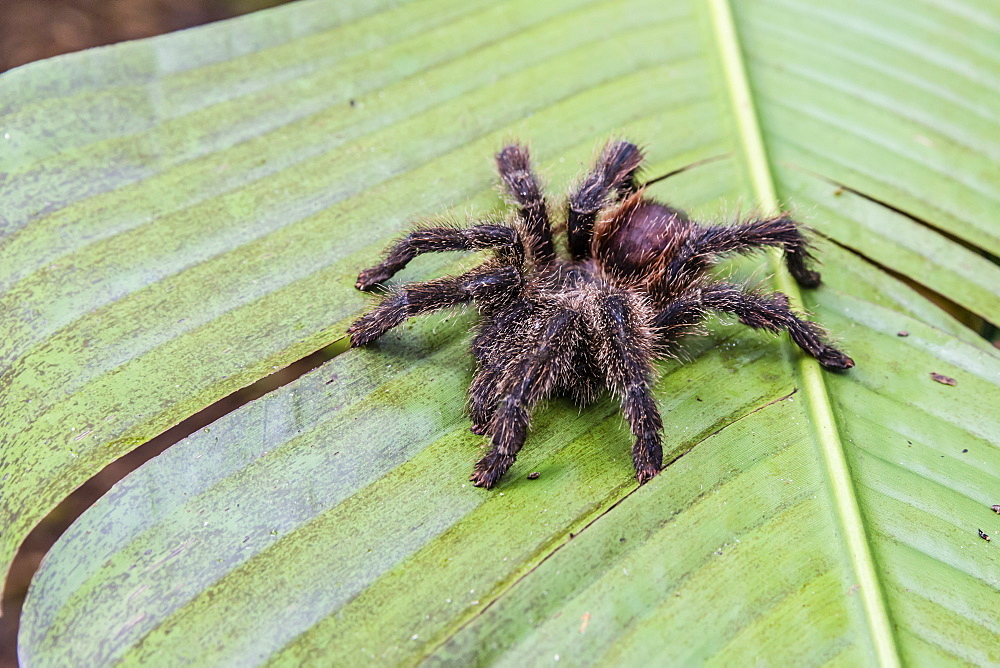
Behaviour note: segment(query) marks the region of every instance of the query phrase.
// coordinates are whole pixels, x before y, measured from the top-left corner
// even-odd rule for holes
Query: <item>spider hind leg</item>
[[[800,224],[786,215],[769,218],[752,220],[734,225],[707,226],[698,228],[691,240],[684,260],[706,264],[712,256],[731,252],[744,253],[764,247],[783,247],[786,265],[796,282],[807,288],[817,287],[820,283],[820,275],[817,271],[809,269],[808,264],[814,259],[809,251],[809,243],[802,233]]]
[[[643,160],[643,154],[635,144],[617,140],[606,145],[594,167],[570,195],[568,203],[567,223],[570,252],[575,260],[590,257],[590,245],[593,227],[599,211],[611,201],[617,201],[637,191],[635,176]]]
[[[528,148],[515,144],[503,148],[496,156],[497,168],[506,191],[518,204],[523,231],[532,260],[539,264],[546,264],[555,260],[555,251],[546,203],[538,178],[531,169]]]

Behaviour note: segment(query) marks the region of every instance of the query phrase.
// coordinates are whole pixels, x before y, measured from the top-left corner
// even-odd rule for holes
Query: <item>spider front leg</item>
[[[524,261],[524,247],[519,235],[513,228],[502,225],[485,224],[469,228],[443,227],[429,227],[414,230],[391,247],[384,261],[361,272],[355,286],[361,290],[368,290],[392,277],[417,255],[430,252],[481,250],[496,250],[503,261],[520,268]]]
[[[603,363],[608,385],[621,401],[624,414],[636,439],[631,452],[638,482],[642,484],[659,474],[662,464],[662,420],[649,386],[652,373],[652,331],[640,322],[635,308],[631,307],[624,295],[613,294],[602,297],[596,306],[597,328],[600,334],[598,342],[599,358]]]
[[[475,300],[488,303],[501,303],[516,296],[524,280],[516,267],[486,264],[463,275],[403,286],[390,295],[373,309],[354,322],[348,329],[352,347],[364,345],[378,338],[410,317]]]
[[[621,141],[607,143],[595,166],[571,194],[568,201],[567,222],[570,253],[575,260],[589,257],[592,231],[598,212],[613,199],[621,199],[637,190],[635,175],[643,160],[642,151],[632,143]]]
[[[495,312],[483,323],[472,344],[472,350],[477,362],[477,370],[469,389],[470,405],[469,409],[472,422],[471,432],[481,435],[486,434],[496,409],[498,398],[499,386],[504,371],[517,351],[507,346],[496,346],[497,341],[518,341],[522,339],[522,330],[524,323],[529,322],[532,316],[533,310],[531,303],[523,299],[516,299],[507,306]]]
[[[684,255],[694,262],[707,263],[712,256],[732,252],[747,252],[763,247],[783,247],[786,264],[794,279],[803,287],[812,288],[820,285],[820,273],[809,269],[808,264],[811,259],[808,242],[802,234],[799,223],[785,215],[771,218],[755,220],[736,225],[701,227],[693,234]]]
[[[492,488],[512,465],[526,438],[531,408],[551,391],[557,379],[557,370],[567,357],[571,356],[577,340],[579,314],[569,310],[558,312],[549,318],[538,338],[519,360],[505,369],[498,393],[501,397],[488,427],[493,448],[477,464],[470,479],[477,487]]]
[[[538,179],[531,169],[528,148],[513,144],[502,149],[496,156],[498,171],[508,194],[518,203],[524,232],[533,262],[546,265],[555,259],[555,251],[546,203]]]
[[[746,292],[739,286],[728,284],[713,284],[680,296],[654,320],[654,325],[661,330],[661,335],[668,341],[699,322],[706,316],[709,309],[736,315],[742,324],[776,333],[785,329],[797,345],[819,361],[826,369],[841,370],[852,368],[855,362],[847,355],[825,342],[820,328],[814,323],[799,318],[790,310],[787,297],[780,293],[761,295]]]

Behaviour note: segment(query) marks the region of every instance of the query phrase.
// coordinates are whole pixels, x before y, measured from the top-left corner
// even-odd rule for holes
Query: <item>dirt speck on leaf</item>
[[[957,386],[957,381],[953,378],[935,372],[931,372],[930,375],[933,380],[939,383],[951,386]]]

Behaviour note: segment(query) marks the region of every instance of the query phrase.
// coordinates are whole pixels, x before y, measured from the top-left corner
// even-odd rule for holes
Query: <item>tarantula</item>
[[[712,311],[736,315],[742,324],[772,332],[787,331],[795,343],[829,369],[849,369],[853,360],[826,342],[818,326],[793,314],[783,293],[759,294],[739,285],[711,281],[705,274],[719,256],[771,246],[782,247],[789,272],[804,287],[817,287],[821,276],[808,268],[809,247],[796,222],[785,216],[757,219],[730,226],[698,224],[681,211],[647,197],[636,176],[644,157],[635,144],[614,140],[605,146],[595,166],[570,193],[565,214],[569,259],[557,254],[546,201],[525,147],[512,143],[495,156],[504,189],[519,209],[511,224],[485,223],[470,227],[428,226],[418,228],[391,246],[383,262],[361,272],[355,287],[367,291],[390,278],[421,252],[493,250],[494,258],[461,275],[402,285],[349,327],[352,347],[368,344],[412,316],[473,301],[482,315],[471,347],[478,366],[469,391],[473,433],[490,435],[493,447],[476,465],[470,479],[476,486],[492,488],[511,466],[526,439],[530,411],[539,401],[557,393],[568,394],[583,406],[608,387],[618,398],[635,439],[631,454],[640,485],[658,474],[662,465],[661,420],[650,386],[654,359],[672,354],[679,335],[690,331]]]

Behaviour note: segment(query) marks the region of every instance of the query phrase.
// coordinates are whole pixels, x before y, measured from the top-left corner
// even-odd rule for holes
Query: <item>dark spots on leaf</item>
[[[897,336],[902,337],[907,337],[909,336],[909,332],[905,330],[904,330],[897,332]]]
[[[957,381],[953,378],[935,372],[931,372],[930,375],[933,380],[939,383],[951,386],[957,386]]]
[[[980,538],[988,542],[991,540],[991,537],[981,529],[978,529],[978,533]]]
[[[540,476],[540,472],[534,471],[536,472],[532,472],[527,475],[527,479],[531,480],[535,480],[539,478]]]

